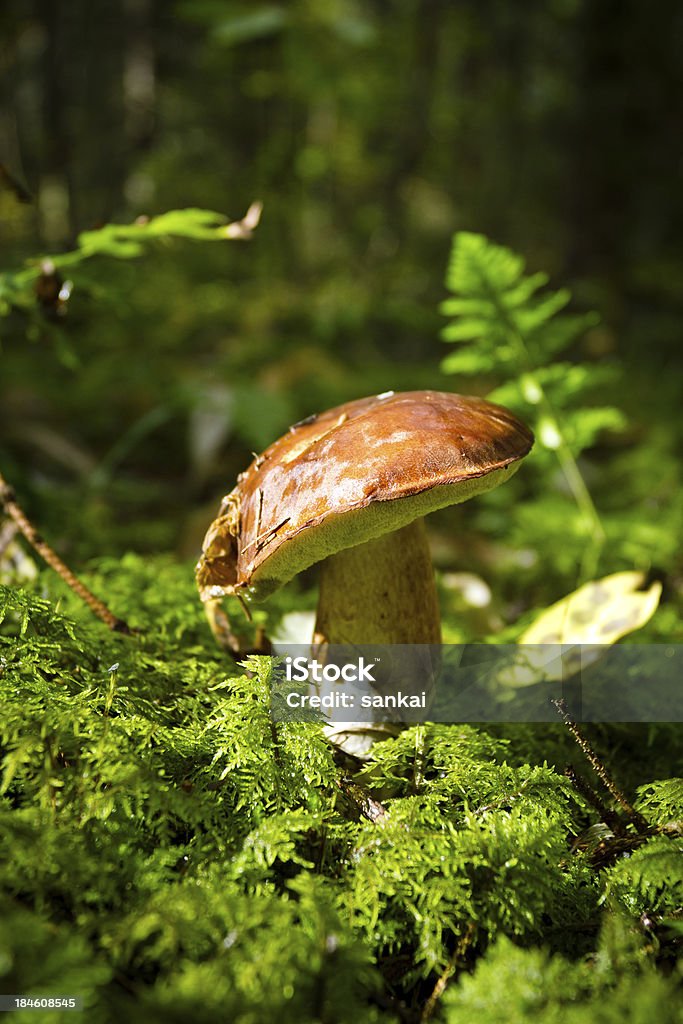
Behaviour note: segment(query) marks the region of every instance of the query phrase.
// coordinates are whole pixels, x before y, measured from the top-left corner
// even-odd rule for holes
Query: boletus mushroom
[[[211,621],[215,621],[218,604],[223,596],[264,597],[316,562],[322,562],[315,639],[317,644],[440,644],[441,637],[439,609],[423,516],[491,489],[510,478],[533,445],[533,433],[509,411],[482,399],[432,391],[383,394],[353,401],[299,422],[254,460],[225,499],[207,533],[197,571],[197,584]]]

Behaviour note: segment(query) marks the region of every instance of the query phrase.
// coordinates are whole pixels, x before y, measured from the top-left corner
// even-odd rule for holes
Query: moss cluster
[[[309,1022],[480,1022],[683,1021],[676,957],[681,936],[683,787],[680,780],[643,781],[638,804],[653,833],[638,837],[629,824],[614,837],[561,771],[556,733],[548,731],[548,763],[539,763],[539,732],[503,736],[466,726],[420,726],[377,746],[375,760],[351,780],[314,723],[273,725],[269,713],[269,661],[255,657],[235,667],[214,648],[187,566],[131,557],[95,566],[88,580],[137,631],[132,637],[116,636],[88,618],[71,597],[40,578],[33,591],[0,588],[0,990],[7,993],[72,994],[84,997],[87,1021]],[[617,774],[629,751],[623,731],[612,768]],[[70,1020],[62,1010],[33,1014],[34,1020]]]

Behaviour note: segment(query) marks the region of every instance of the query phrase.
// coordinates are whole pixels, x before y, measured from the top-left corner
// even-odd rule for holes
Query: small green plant
[[[578,961],[537,948],[522,948],[506,938],[499,939],[471,976],[465,976],[458,987],[451,987],[444,998],[446,1024],[459,1024],[476,1019],[481,1024],[584,1024],[588,1021],[599,1021],[603,1024],[619,1024],[626,1019],[631,1024],[647,1024],[654,1019],[663,1024],[680,1024],[683,1014],[676,982],[657,973],[644,955],[644,939],[639,940],[629,933],[627,921],[621,915],[606,919],[595,956]]]
[[[127,260],[140,256],[150,244],[175,237],[199,241],[223,241],[227,239],[248,239],[259,221],[261,207],[259,203],[253,203],[242,220],[229,223],[226,217],[214,211],[192,208],[168,211],[155,217],[141,216],[131,224],[123,225],[109,223],[98,229],[80,232],[75,249],[65,253],[34,257],[22,270],[0,272],[0,316],[7,315],[13,307],[32,312],[36,304],[36,287],[42,277],[68,272],[97,255]],[[67,301],[70,282],[61,281],[61,286],[64,290],[62,301]],[[55,297],[55,303],[60,300],[59,290]]]
[[[562,524],[562,530],[578,538],[582,551],[582,579],[594,575],[605,538],[605,530],[577,459],[593,443],[604,429],[617,430],[623,427],[626,419],[615,406],[587,404],[596,388],[614,378],[615,367],[556,361],[558,356],[599,320],[594,313],[580,315],[563,312],[572,298],[568,290],[545,291],[548,280],[546,273],[524,274],[524,259],[507,248],[492,243],[482,235],[464,232],[455,235],[445,283],[456,296],[443,302],[440,310],[453,319],[441,334],[447,342],[458,344],[459,348],[444,359],[443,368],[447,373],[504,377],[506,382],[493,390],[488,397],[519,411],[535,430],[539,450],[535,460],[547,483],[553,464],[558,462],[574,502],[574,513],[567,507],[553,520]]]

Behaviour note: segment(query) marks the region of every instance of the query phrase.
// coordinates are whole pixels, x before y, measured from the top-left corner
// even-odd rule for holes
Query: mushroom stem
[[[424,520],[420,518],[400,529],[354,547],[347,548],[329,557],[322,563],[319,599],[314,644],[440,644],[441,638],[439,607]]]

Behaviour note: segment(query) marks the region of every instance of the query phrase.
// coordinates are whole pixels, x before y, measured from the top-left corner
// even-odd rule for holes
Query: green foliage
[[[113,970],[94,957],[86,936],[79,936],[73,926],[56,924],[49,919],[49,914],[40,914],[27,909],[17,900],[7,897],[3,894],[0,900],[0,987],[5,994],[53,994],[61,993],[79,994],[87,1007],[92,1006],[97,998],[97,991],[110,982]],[[54,1012],[37,1013],[37,1019],[43,1021],[59,1020],[62,1015]],[[15,1015],[7,1014],[10,1020]]]
[[[462,937],[469,922],[475,922],[479,935],[492,937],[500,933],[530,938],[543,934],[556,944],[563,944],[562,925],[569,915],[576,925],[589,923],[596,899],[585,863],[563,864],[566,847],[566,828],[571,819],[561,795],[563,781],[546,769],[512,771],[492,764],[488,784],[499,800],[493,805],[457,811],[446,793],[405,798],[392,808],[392,820],[384,829],[380,843],[368,825],[363,826],[354,855],[355,865],[351,880],[352,899],[358,919],[372,936],[381,927],[383,942],[377,953],[390,956],[405,951],[407,940],[412,948],[413,966],[409,978],[444,968],[448,934]],[[507,799],[506,782],[512,791]]]
[[[653,1020],[667,1024],[678,1024],[683,1018],[683,1006],[675,980],[662,977],[649,964],[643,950],[634,947],[623,920],[608,921],[597,954],[583,961],[573,962],[559,955],[550,955],[546,950],[520,948],[505,938],[499,940],[479,965],[471,977],[465,976],[458,987],[452,987],[445,995],[446,1013],[444,1019],[448,1024],[462,1024],[474,1020],[481,1024],[582,1024],[589,1020],[601,1024],[619,1024],[626,1019],[632,1024],[649,1024]]]
[[[609,874],[608,892],[615,895],[631,912],[678,913],[683,901],[683,843],[679,831],[678,838],[658,836],[651,839],[627,859],[620,862]]]
[[[117,636],[92,620],[60,583],[40,576],[33,591],[0,588],[0,986],[7,991],[72,991],[83,995],[92,1021],[214,1021],[218,1014],[248,1024],[276,1015],[292,1021],[399,1021],[405,1004],[419,1011],[458,948],[478,965],[469,981],[458,958],[440,1020],[464,1020],[475,1004],[497,1021],[492,978],[509,979],[510,1019],[574,1021],[573,1001],[597,1015],[612,990],[619,1008],[637,988],[647,1008],[670,999],[674,984],[656,972],[657,958],[669,950],[676,905],[680,904],[680,839],[664,831],[602,869],[573,842],[596,819],[567,780],[550,765],[508,759],[513,743],[471,726],[419,726],[377,746],[374,759],[351,783],[315,724],[272,723],[269,712],[270,661],[254,657],[237,667],[217,652],[195,595],[190,566],[130,555],[119,563],[101,559],[86,578],[137,628],[133,637]],[[658,954],[644,950],[634,957],[624,936],[614,938],[609,971],[596,935],[617,906],[633,925],[646,910],[658,916]],[[667,828],[681,813],[679,780],[661,780],[640,788],[641,811]],[[384,814],[370,821],[363,814],[363,792],[383,804]]]
[[[104,256],[126,260],[138,257],[153,243],[176,237],[201,241],[212,241],[240,237],[238,225],[228,223],[224,216],[213,211],[198,209],[171,210],[154,217],[142,217],[128,225],[108,224],[98,229],[80,232],[75,250],[66,253],[35,257],[24,270],[0,273],[0,316],[9,314],[13,306],[31,312],[35,307],[35,285],[42,274],[58,271],[69,271],[95,256]]]
[[[541,452],[539,466],[548,475],[548,459],[558,458],[577,505],[572,531],[586,545],[591,537],[597,546],[604,537],[602,525],[575,460],[578,454],[592,443],[604,426],[623,427],[623,419],[615,408],[577,409],[586,392],[602,375],[585,367],[548,362],[597,321],[594,316],[572,316],[561,312],[571,300],[568,290],[537,294],[549,281],[546,274],[524,275],[524,260],[507,248],[494,244],[481,235],[464,232],[455,235],[445,283],[458,296],[441,304],[441,311],[455,320],[441,332],[444,340],[463,346],[442,362],[446,373],[475,374],[501,373],[507,381],[489,396],[519,411],[533,426]],[[568,515],[564,515],[561,522],[566,530]]]
[[[615,404],[604,404],[605,393],[618,400],[622,370],[616,360],[575,359],[582,339],[598,322],[597,315],[566,313],[571,297],[569,290],[547,291],[548,276],[543,273],[526,274],[523,257],[477,233],[461,232],[454,237],[445,283],[455,295],[439,307],[452,320],[442,332],[442,339],[459,347],[441,363],[448,374],[475,375],[502,380],[487,397],[515,410],[536,432],[536,448],[523,474],[530,479],[525,500],[516,502],[505,529],[520,546],[532,538],[540,558],[566,579],[573,566],[581,565],[579,582],[595,576],[606,541],[611,547],[608,564],[617,565],[642,564],[644,552],[667,551],[671,532],[683,521],[681,503],[673,489],[661,522],[649,525],[648,537],[634,551],[634,531],[646,516],[614,498],[621,493],[608,466],[592,467],[587,451],[599,454],[599,443],[624,431],[629,419]],[[638,477],[651,489],[659,486],[650,471]],[[510,501],[493,494],[489,500],[494,509]],[[602,507],[599,512],[591,490],[598,491]],[[574,360],[557,360],[568,349]],[[488,522],[494,527],[497,517],[489,515]],[[633,465],[637,452],[627,462]],[[634,483],[626,487],[632,495]]]
[[[655,781],[639,788],[638,793],[638,809],[650,820],[655,824],[662,826],[670,826],[683,818],[683,778],[673,778]]]

